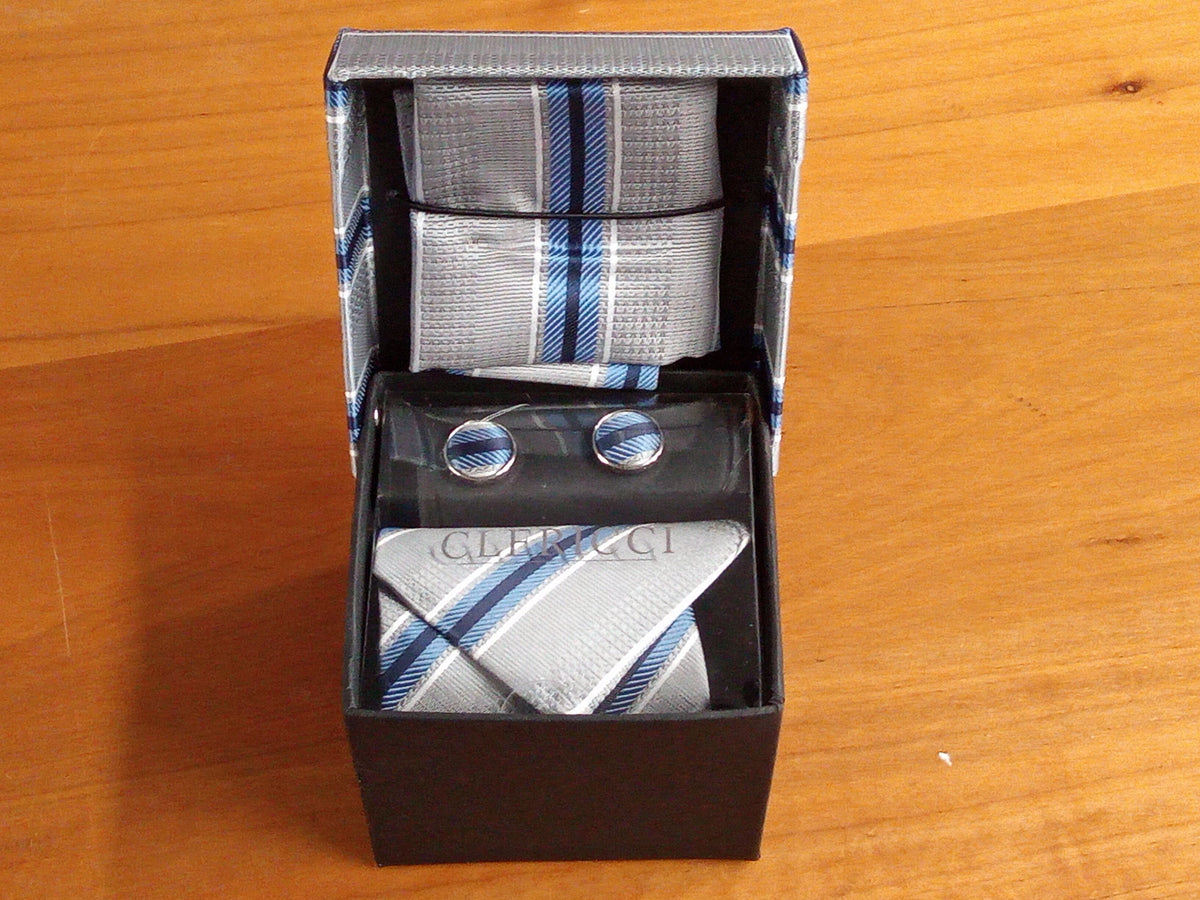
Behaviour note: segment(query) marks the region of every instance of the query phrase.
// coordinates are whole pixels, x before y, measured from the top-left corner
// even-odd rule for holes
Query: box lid
[[[400,79],[461,77],[550,78],[640,78],[731,77],[782,78],[803,74],[806,66],[791,31],[719,33],[540,33],[371,31],[345,30],[340,34],[328,65],[327,80],[337,83],[375,79]]]
[[[807,65],[792,31],[736,33],[556,33],[382,32],[346,30],[336,40],[326,73],[327,124],[333,185],[333,209],[345,356],[346,395],[352,454],[360,431],[363,405],[372,374],[378,369],[400,370],[408,366],[410,249],[407,219],[410,208],[403,177],[392,92],[398,84],[423,79],[715,79],[718,85],[717,122],[725,207],[720,269],[720,351],[679,365],[753,370],[759,374],[763,405],[769,412],[776,465],[780,435],[797,200],[807,98]],[[621,386],[599,367],[590,380],[596,386]],[[515,377],[531,377],[526,369],[511,372]],[[623,383],[641,387],[632,375]]]

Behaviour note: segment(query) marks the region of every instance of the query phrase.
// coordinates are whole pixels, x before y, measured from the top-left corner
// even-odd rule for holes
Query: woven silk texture
[[[720,199],[721,189],[715,121],[715,80],[418,80],[395,94],[407,181],[412,200],[441,209],[537,214],[537,218],[508,218],[413,210],[412,369],[444,368],[468,373],[610,387],[654,387],[658,366],[716,350],[718,337],[718,274],[722,220],[720,209],[650,218],[619,217],[691,209]],[[555,218],[554,213],[598,214],[617,218]]]
[[[516,529],[387,529],[378,536],[373,566],[379,604],[379,690],[383,709],[450,712],[599,714],[693,712],[708,708],[710,695],[704,653],[691,605],[748,545],[748,531],[735,521],[717,521],[618,526],[563,526]]]

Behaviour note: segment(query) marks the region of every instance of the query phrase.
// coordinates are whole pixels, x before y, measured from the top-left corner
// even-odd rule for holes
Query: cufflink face
[[[623,472],[635,472],[645,469],[658,460],[663,448],[663,437],[660,427],[649,415],[631,410],[619,410],[605,415],[597,423],[593,431],[592,444],[596,458],[605,466]]]
[[[485,482],[498,478],[510,469],[515,460],[515,444],[511,434],[504,426],[491,421],[474,420],[463,423],[453,430],[447,438],[443,451],[443,457],[449,472],[470,482]]]

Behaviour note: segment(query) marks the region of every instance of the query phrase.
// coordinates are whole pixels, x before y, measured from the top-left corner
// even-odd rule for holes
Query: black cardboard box
[[[338,37],[327,73],[327,97],[351,442],[358,480],[347,611],[343,696],[347,727],[376,859],[381,864],[447,861],[688,857],[757,858],[776,749],[783,701],[772,479],[778,448],[796,200],[807,78],[803,58],[791,32],[714,35],[515,35],[347,32]],[[664,367],[651,397],[656,404],[707,396],[742,409],[748,452],[742,462],[753,553],[714,586],[700,625],[728,645],[727,682],[714,691],[734,700],[700,713],[628,715],[461,714],[382,711],[372,693],[372,551],[380,524],[417,524],[389,492],[406,477],[383,454],[389,412],[397,403],[506,406],[516,403],[625,406],[630,392],[411,371],[409,205],[392,92],[407,81],[452,76],[462,78],[714,78],[718,87],[717,122],[724,204],[720,276],[719,351]],[[671,509],[646,510],[653,498],[618,478],[600,504],[609,521],[671,521]],[[570,503],[543,503],[522,513],[518,495],[504,514],[530,524],[563,521]],[[483,521],[466,508],[459,517],[464,524]],[[451,503],[446,523],[460,524]],[[723,678],[718,650],[714,683]]]

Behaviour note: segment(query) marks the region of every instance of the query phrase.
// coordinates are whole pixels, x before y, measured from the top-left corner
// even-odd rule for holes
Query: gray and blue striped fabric
[[[340,35],[327,71],[326,98],[339,286],[341,296],[347,406],[353,458],[363,413],[363,401],[379,348],[373,244],[368,214],[371,200],[367,174],[364,84],[375,81],[442,82],[475,78],[474,84],[571,82],[604,79],[630,85],[637,83],[682,84],[691,80],[756,78],[771,80],[769,140],[760,246],[757,308],[760,360],[773,385],[770,414],[776,457],[780,440],[800,162],[805,132],[808,80],[804,61],[790,32],[674,34],[555,34],[346,31]],[[494,157],[504,178],[497,180],[486,172],[454,171],[445,181],[462,181],[461,195],[445,194],[445,200],[471,200],[491,206],[535,209],[537,176],[541,172],[542,203],[548,203],[547,99],[537,103],[513,94],[506,127],[490,126],[485,166]],[[653,388],[658,365],[616,355],[614,345],[594,363],[538,362],[536,338],[531,352],[534,280],[547,284],[547,235],[543,231],[538,268],[528,260],[520,267],[529,280],[528,312],[517,316],[516,341],[504,342],[507,314],[493,323],[481,322],[476,308],[459,309],[483,327],[500,326],[491,335],[515,364],[500,366],[463,360],[445,364],[474,375],[597,386],[632,386],[622,373],[608,371],[615,362],[646,367],[633,379],[640,388]],[[638,170],[631,158],[652,159],[662,143],[649,140],[640,158],[632,141],[610,145],[609,158],[622,151],[622,186],[641,183],[653,189],[660,177],[667,191],[675,177],[669,164],[651,178],[649,169]],[[543,153],[539,165],[528,163],[534,111],[542,117]],[[397,95],[401,125],[412,120],[412,94]],[[431,202],[441,188],[429,165],[419,169],[434,178],[426,195]],[[616,248],[619,258],[625,233],[634,226],[619,224]],[[642,259],[642,266],[654,265],[669,257],[661,253]],[[605,105],[606,128],[613,128],[614,104]],[[622,209],[635,209],[629,189],[623,190]],[[530,235],[507,235],[526,248]],[[602,303],[607,270],[601,257]],[[437,243],[435,222],[428,239]],[[605,335],[609,321],[600,315]],[[551,350],[561,346],[552,335]],[[523,104],[523,119],[514,111]],[[669,115],[661,123],[671,128]]]
[[[454,473],[471,480],[486,480],[501,474],[511,466],[515,458],[515,448],[512,433],[497,423],[484,420],[466,423],[453,431],[448,437],[444,449],[444,459],[447,465]]]
[[[379,684],[382,708],[407,711],[585,713],[606,714],[701,711],[709,706],[707,671],[692,604],[748,544],[748,531],[735,521],[718,521],[620,526],[384,530],[377,541],[373,566],[380,601]]]
[[[765,184],[766,206],[760,250],[760,276],[758,282],[759,331],[764,364],[771,381],[772,391],[768,413],[772,440],[773,469],[778,470],[781,437],[789,315],[793,278],[801,160],[803,152],[808,95],[808,78],[805,72],[781,80],[773,85],[771,98],[773,127],[769,134]]]
[[[656,460],[663,448],[663,431],[654,420],[644,413],[632,410],[622,410],[604,417],[596,426],[593,435],[593,448],[602,461],[616,469],[633,470],[642,468]]]
[[[498,367],[530,379],[578,384],[599,365],[601,383],[626,380],[605,370],[610,365],[658,366],[714,350],[717,342],[717,288],[722,215],[719,209],[660,219],[596,219],[557,217],[553,214],[629,214],[693,208],[721,198],[716,133],[716,83],[711,80],[625,82],[593,79],[537,81],[419,80],[395,95],[409,190],[419,202],[452,209],[546,214],[547,218],[496,218],[417,211],[412,214],[414,247],[411,369],[446,368],[489,374]],[[655,381],[648,372],[636,386]]]
[[[345,84],[330,82],[326,84],[326,117],[332,175],[336,255],[344,357],[345,396],[351,441],[352,460],[361,426],[362,411],[379,344],[373,237],[370,220],[370,200],[366,151],[366,120],[363,93]]]

